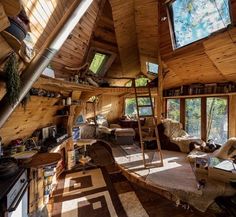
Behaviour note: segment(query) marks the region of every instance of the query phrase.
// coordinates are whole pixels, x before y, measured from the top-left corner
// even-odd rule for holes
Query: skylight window
[[[94,57],[91,63],[89,68],[93,73],[97,74],[99,73],[106,62],[107,60],[107,56],[106,54],[98,53],[99,52],[95,53]]]
[[[172,27],[174,38],[174,43],[175,49],[186,45],[206,37],[212,33],[224,28],[231,24],[231,20],[229,10],[229,0],[175,0],[169,4],[169,8],[170,16],[172,20]]]
[[[149,62],[146,62],[146,66],[148,73],[154,74],[158,74],[158,66],[159,68],[158,64],[153,63]]]

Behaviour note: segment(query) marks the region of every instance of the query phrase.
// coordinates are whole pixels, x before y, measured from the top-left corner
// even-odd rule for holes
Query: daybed
[[[204,141],[200,139],[190,135],[185,131],[182,128],[182,124],[178,122],[174,121],[170,119],[164,119],[158,126],[158,130],[160,138],[161,146],[162,149],[165,150],[180,151],[184,153],[189,153],[193,148],[194,150],[194,144],[195,144],[199,145],[204,147],[205,143]]]

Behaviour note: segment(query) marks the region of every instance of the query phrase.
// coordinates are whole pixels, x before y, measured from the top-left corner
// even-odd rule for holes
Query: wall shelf
[[[171,99],[188,98],[209,97],[216,97],[225,96],[236,95],[236,92],[233,92],[229,93],[221,93],[205,94],[200,94],[188,95],[172,96],[168,96],[162,98],[166,99]]]

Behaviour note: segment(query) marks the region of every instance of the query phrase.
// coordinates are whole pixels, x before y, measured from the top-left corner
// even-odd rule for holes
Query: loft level
[[[166,90],[163,91],[163,94],[164,98],[182,98],[195,97],[214,96],[220,96],[235,95],[236,93],[236,83],[234,82],[226,82],[224,83],[215,83],[205,84],[197,83],[189,85],[182,85],[182,86]]]
[[[203,94],[199,94],[189,95],[173,96],[165,96],[164,99],[172,99],[179,98],[177,99],[182,98],[193,98],[204,97],[209,96],[214,97],[227,96],[236,95],[236,92],[232,92],[230,93],[222,93],[208,94],[209,93]]]

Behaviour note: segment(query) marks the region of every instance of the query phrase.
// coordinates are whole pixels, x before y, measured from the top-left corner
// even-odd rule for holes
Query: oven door
[[[28,187],[29,183],[27,181],[24,186],[15,199],[11,205],[8,209],[5,215],[5,217],[28,217]]]

